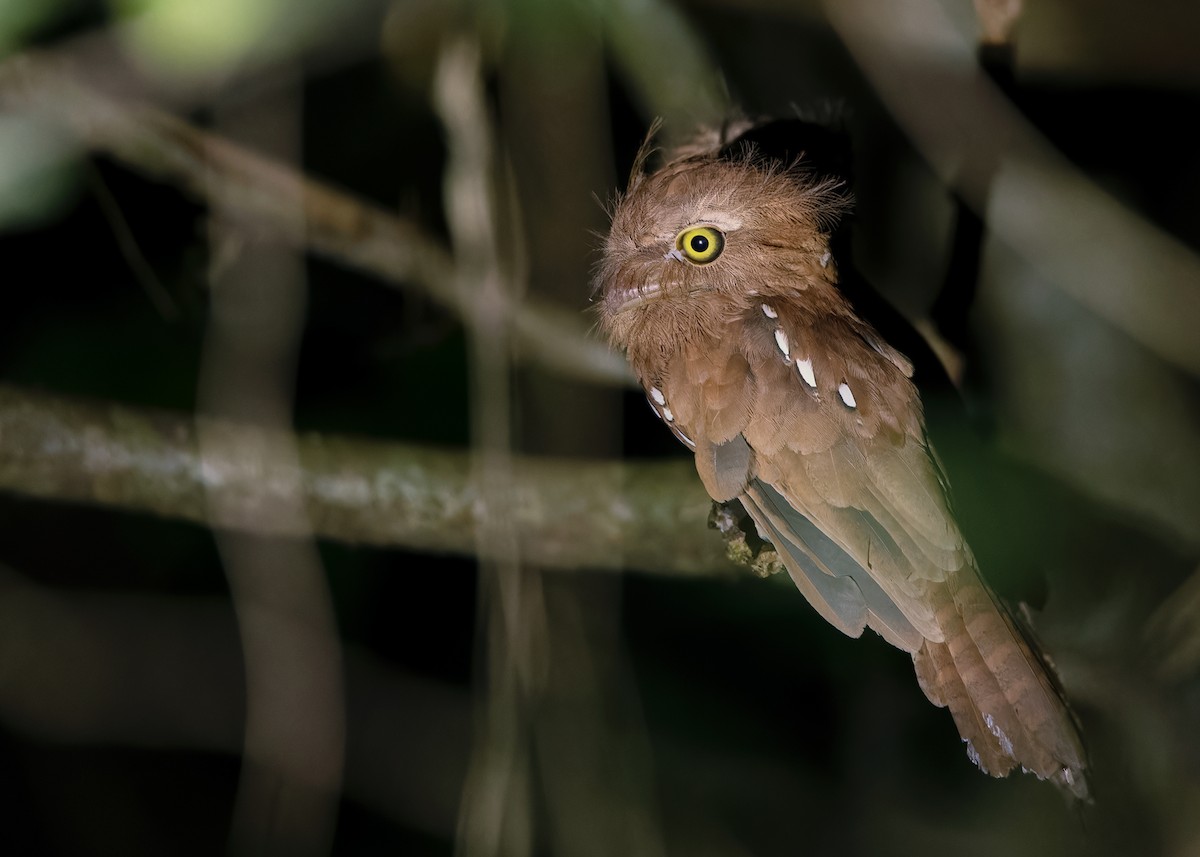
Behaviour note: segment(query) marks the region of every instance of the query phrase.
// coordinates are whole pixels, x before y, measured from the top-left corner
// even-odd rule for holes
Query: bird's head
[[[837,278],[829,244],[829,234],[849,204],[844,181],[816,170],[802,150],[787,161],[763,151],[748,133],[726,143],[689,143],[653,173],[643,170],[641,157],[625,194],[618,198],[595,282],[603,325],[615,343],[633,352],[652,343],[659,351],[701,335],[715,333],[745,306],[776,294],[791,294],[811,288],[832,288]]]

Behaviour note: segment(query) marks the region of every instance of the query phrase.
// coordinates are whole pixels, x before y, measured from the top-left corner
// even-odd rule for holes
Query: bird
[[[954,516],[949,483],[930,436],[913,370],[933,354],[915,332],[886,338],[863,307],[880,305],[845,257],[844,225],[853,205],[845,134],[824,123],[791,118],[733,121],[720,128],[703,129],[652,168],[654,127],[637,155],[627,187],[615,198],[592,284],[602,330],[625,355],[655,414],[693,455],[700,480],[715,503],[741,503],[761,538],[773,544],[796,587],[826,621],[852,638],[869,628],[912,657],[919,686],[933,705],[948,708],[972,761],[986,774],[1002,778],[1017,768],[1054,783],[1075,799],[1091,799],[1082,733],[1053,669],[1031,632],[990,589]]]

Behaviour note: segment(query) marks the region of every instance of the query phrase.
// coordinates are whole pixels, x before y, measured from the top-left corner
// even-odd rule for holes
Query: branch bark
[[[477,523],[486,511],[468,452],[313,433],[298,435],[299,475],[257,456],[258,467],[246,468],[234,460],[198,455],[196,422],[226,440],[214,449],[266,449],[279,441],[278,433],[218,420],[199,421],[171,412],[86,401],[0,384],[0,491],[61,502],[76,502],[150,514],[229,530],[266,532],[282,536],[304,536],[288,521],[257,513],[299,483],[313,534],[325,539],[440,553],[475,556]],[[560,570],[634,568],[665,574],[706,576],[733,571],[720,536],[704,525],[711,503],[687,460],[633,464],[513,457],[513,480],[507,497],[522,556],[539,565]],[[209,516],[204,491],[219,487],[230,500]]]

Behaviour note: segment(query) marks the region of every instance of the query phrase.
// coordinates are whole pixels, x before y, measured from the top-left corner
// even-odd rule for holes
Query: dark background
[[[1082,720],[1092,756],[1096,806],[1076,808],[1030,776],[994,782],[969,765],[949,716],[923,699],[907,658],[872,635],[853,642],[826,626],[785,581],[734,573],[715,579],[528,569],[546,613],[537,638],[546,671],[536,693],[522,692],[512,725],[528,784],[499,798],[508,816],[532,818],[532,854],[1194,854],[1200,851],[1200,625],[1196,378],[1069,297],[1022,261],[1022,248],[985,243],[979,298],[947,334],[966,344],[970,426],[951,481],[983,570],[1003,594],[1044,609],[1040,626]],[[303,170],[411,218],[447,241],[442,184],[446,137],[428,96],[440,42],[454,32],[480,41],[493,128],[519,225],[529,292],[586,314],[604,201],[621,185],[651,118],[662,113],[673,136],[735,103],[752,115],[835,105],[856,141],[856,261],[909,317],[924,318],[942,286],[954,239],[954,197],[909,141],[816,4],[694,2],[619,12],[602,4],[479,4],[305,4],[288,13],[321,21],[280,46],[267,33],[202,86],[143,57],[148,94],[170,91],[172,110],[221,133],[220,105],[272,102],[284,67],[301,115],[297,145]],[[0,849],[13,854],[207,854],[245,847],[232,824],[239,774],[245,676],[221,550],[209,529],[98,506],[82,506],[0,494]],[[67,151],[18,189],[24,207],[0,207],[0,381],[25,388],[190,413],[198,406],[213,266],[204,205],[107,157]],[[471,753],[479,760],[490,614],[474,560],[321,541],[317,546],[344,651],[347,761],[332,854],[447,854],[454,851]],[[1199,64],[1179,42],[1200,20],[1181,4],[1153,3],[1131,23],[1118,6],[1057,2],[1030,9],[1017,34],[1012,100],[1050,144],[1133,213],[1195,251],[1200,243]],[[472,443],[471,359],[462,323],[428,298],[307,257],[307,312],[294,369],[294,425],[306,430],[465,447]],[[593,458],[683,456],[635,393],[526,366],[512,372],[513,446],[522,452]],[[155,3],[105,6],[78,1],[50,4],[6,37],[13,49],[72,50],[155,11]],[[670,52],[690,44],[718,78],[685,76],[656,95],[636,59],[657,49],[660,68],[692,68]],[[163,313],[117,236],[127,230],[173,310]],[[952,7],[965,39],[974,39],[970,8]],[[21,159],[0,146],[0,170]],[[517,850],[502,838],[490,854]]]

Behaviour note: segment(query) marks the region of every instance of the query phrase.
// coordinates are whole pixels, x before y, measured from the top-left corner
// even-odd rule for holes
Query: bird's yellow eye
[[[689,260],[697,264],[706,264],[712,262],[722,253],[724,244],[724,234],[719,230],[710,226],[694,226],[681,231],[676,238],[676,248]]]

